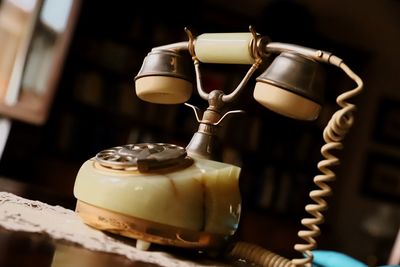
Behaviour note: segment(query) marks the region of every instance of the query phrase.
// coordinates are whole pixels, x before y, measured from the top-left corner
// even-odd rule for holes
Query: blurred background
[[[134,78],[151,47],[187,40],[183,27],[191,29],[194,35],[209,32],[246,32],[251,24],[262,35],[268,35],[272,41],[292,43],[332,52],[343,59],[365,82],[365,92],[354,100],[358,108],[355,124],[345,141],[345,148],[337,154],[343,159],[336,169],[338,178],[333,185],[334,193],[329,199],[329,207],[319,240],[319,248],[341,251],[371,265],[386,263],[400,226],[400,90],[398,79],[400,72],[400,0],[313,1],[263,0],[244,1],[210,0],[188,2],[172,1],[152,1],[2,0],[0,7],[0,156],[0,189],[73,209],[76,202],[72,193],[75,177],[82,163],[103,149],[128,143],[151,142],[168,142],[185,146],[198,126],[191,110],[183,105],[160,105],[143,102],[135,96]],[[225,161],[242,167],[240,182],[243,201],[243,211],[238,233],[239,239],[255,243],[289,257],[294,256],[292,246],[298,241],[297,231],[301,229],[300,219],[305,215],[304,206],[310,202],[308,192],[314,188],[312,179],[317,173],[316,163],[321,159],[322,131],[336,107],[335,96],[354,86],[345,74],[330,66],[324,66],[326,74],[326,93],[322,113],[315,122],[302,122],[283,117],[264,108],[253,99],[254,78],[250,81],[240,99],[232,105],[232,109],[244,109],[246,114],[230,116],[222,125],[219,133]],[[227,92],[235,88],[247,71],[248,66],[203,65],[204,87],[211,89],[222,89]],[[208,106],[194,92],[189,102],[204,109]]]

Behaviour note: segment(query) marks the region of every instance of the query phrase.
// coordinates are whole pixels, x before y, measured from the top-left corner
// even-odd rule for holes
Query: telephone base
[[[173,226],[150,221],[126,215],[95,206],[85,202],[77,200],[76,211],[85,223],[90,226],[100,230],[110,232],[137,240],[137,248],[147,250],[149,246],[143,246],[143,243],[154,243],[164,245],[169,245],[178,247],[202,250],[217,250],[225,246],[230,236],[223,235],[191,230]]]

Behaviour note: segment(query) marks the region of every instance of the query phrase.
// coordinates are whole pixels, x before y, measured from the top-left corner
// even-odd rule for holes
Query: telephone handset
[[[313,178],[319,189],[311,191],[310,196],[314,203],[306,206],[306,210],[311,216],[300,221],[308,229],[297,232],[306,244],[295,244],[295,249],[306,257],[290,260],[252,244],[238,242],[230,246],[229,256],[239,258],[264,266],[312,266],[312,249],[316,247],[315,237],[320,233],[319,226],[323,221],[322,211],[328,207],[324,198],[332,192],[328,182],[335,180],[335,174],[330,168],[340,162],[330,151],[342,148],[342,140],[353,123],[355,106],[347,101],[362,91],[363,82],[341,59],[327,52],[290,44],[270,42],[267,37],[258,35],[251,26],[249,33],[208,33],[195,37],[185,28],[189,41],[176,43],[153,48],[146,57],[138,74],[135,78],[135,87],[138,97],[148,102],[166,104],[185,103],[192,95],[194,75],[198,95],[210,105],[201,115],[196,107],[188,104],[194,110],[199,126],[186,148],[171,144],[159,143],[130,144],[104,150],[83,164],[75,180],[74,195],[78,199],[76,211],[86,223],[96,228],[136,239],[138,248],[147,249],[153,243],[203,250],[220,250],[225,248],[235,233],[240,220],[241,198],[238,185],[240,168],[220,161],[215,138],[218,124],[229,114],[242,111],[237,110],[221,114],[223,107],[237,98],[250,78],[267,57],[278,54],[274,60],[258,78],[253,95],[260,104],[280,114],[300,120],[312,120],[317,117],[321,108],[322,89],[318,84],[320,63],[330,64],[340,68],[356,83],[356,87],[337,96],[339,108],[332,116],[323,133],[325,143],[320,150],[324,159],[317,164],[321,173]],[[227,95],[221,90],[214,90],[207,94],[203,88],[199,63],[236,64],[252,64],[239,86]]]

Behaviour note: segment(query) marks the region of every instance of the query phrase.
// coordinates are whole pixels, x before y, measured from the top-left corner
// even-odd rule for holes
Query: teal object
[[[337,267],[341,266],[352,267],[368,267],[367,265],[357,260],[356,260],[345,254],[333,251],[329,251],[320,250],[316,251],[313,251],[314,258],[313,262],[313,266],[316,267]]]
[[[345,254],[339,252],[333,251],[319,250],[315,250],[317,251],[313,251],[314,258],[313,262],[313,266],[316,267],[367,267],[369,266]],[[379,266],[382,267],[400,267],[400,265],[386,265],[384,266]]]

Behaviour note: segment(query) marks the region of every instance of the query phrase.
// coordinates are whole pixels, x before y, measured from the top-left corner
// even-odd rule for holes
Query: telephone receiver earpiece
[[[135,78],[136,95],[141,99],[148,102],[160,104],[177,104],[186,102],[191,96],[193,88],[193,78],[192,63],[189,57],[183,55],[176,51],[160,50],[156,50],[149,53],[144,60],[141,68],[138,74]]]
[[[323,93],[321,82],[321,77],[319,64],[314,60],[292,52],[284,52],[277,56],[270,65],[256,80],[257,81],[253,95],[256,101],[265,107],[275,112],[295,119],[304,120],[313,120],[317,118],[320,112]]]

